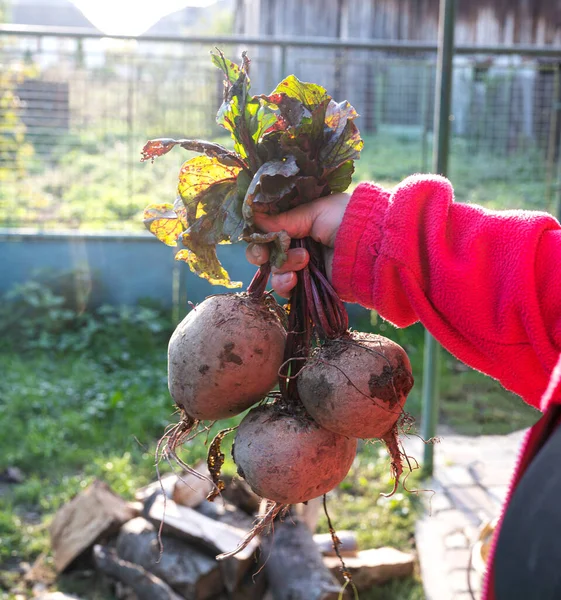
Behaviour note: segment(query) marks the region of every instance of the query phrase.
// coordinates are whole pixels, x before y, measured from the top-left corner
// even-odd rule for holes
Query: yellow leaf
[[[144,211],[143,218],[145,225],[149,231],[165,244],[169,246],[176,246],[178,237],[185,229],[174,209],[172,204],[149,205]]]

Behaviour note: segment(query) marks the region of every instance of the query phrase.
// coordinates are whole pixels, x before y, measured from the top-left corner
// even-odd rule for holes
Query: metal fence
[[[376,179],[391,186],[409,173],[430,170],[436,48],[428,44],[240,38],[109,38],[83,32],[0,27],[0,226],[57,229],[139,229],[141,209],[150,202],[173,200],[178,165],[185,157],[178,152],[149,165],[138,162],[144,141],[154,137],[225,138],[214,119],[221,97],[221,77],[209,60],[209,50],[217,45],[234,59],[245,49],[252,60],[252,80],[254,93],[269,92],[281,78],[290,73],[321,84],[338,100],[349,99],[362,114],[358,123],[366,143],[362,160],[357,165],[357,179]],[[556,211],[561,191],[561,84],[561,49],[458,47],[454,63],[452,116],[453,124],[449,174],[460,201],[474,201],[494,207],[524,207]]]

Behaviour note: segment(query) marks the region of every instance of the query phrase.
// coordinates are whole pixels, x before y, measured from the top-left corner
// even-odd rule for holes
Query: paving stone
[[[452,465],[440,469],[435,477],[441,484],[446,489],[451,486],[472,486],[476,483],[466,466],[460,465]]]
[[[455,508],[464,512],[468,512],[475,516],[481,522],[494,518],[498,513],[500,509],[500,505],[481,487],[472,485],[473,486],[457,487],[455,486],[448,488],[447,493],[451,502]]]
[[[432,600],[473,600],[468,587],[469,552],[478,537],[481,523],[497,516],[506,495],[524,432],[518,432],[505,436],[490,436],[470,437],[438,432],[443,436],[442,443],[435,446],[435,475],[426,487],[436,492],[434,497],[424,499],[427,513],[417,524],[416,531],[417,547],[426,597]],[[469,573],[471,586],[479,600],[482,577],[472,569]]]
[[[471,513],[467,513],[455,508],[442,511],[435,516],[431,517],[443,525],[443,530],[448,533],[461,532],[465,532],[469,528],[478,528],[480,524],[478,518]]]
[[[438,491],[435,490],[434,494],[430,494],[427,498],[425,502],[427,509],[431,515],[435,515],[441,511],[445,510],[449,510],[453,508],[453,506],[450,500],[442,488]]]

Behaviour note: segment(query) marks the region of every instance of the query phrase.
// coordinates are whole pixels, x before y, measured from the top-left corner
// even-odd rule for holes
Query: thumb
[[[254,221],[257,227],[266,233],[271,232],[276,232],[281,230],[285,230],[291,238],[299,239],[310,235],[315,215],[313,203],[301,205],[295,208],[277,215],[269,215],[261,213],[254,213]]]

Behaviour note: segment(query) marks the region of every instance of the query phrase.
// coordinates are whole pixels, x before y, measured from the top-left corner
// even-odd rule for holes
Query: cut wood
[[[197,506],[204,502],[207,496],[214,488],[206,461],[202,461],[193,468],[200,474],[208,479],[203,480],[190,473],[183,473],[176,480],[172,493],[172,499],[180,505],[192,508]]]
[[[341,589],[340,585],[323,563],[322,557],[313,539],[311,532],[304,523],[298,520],[293,521],[288,520],[275,523],[273,532],[262,540],[262,552],[265,562],[265,568],[274,600],[337,600]]]
[[[247,532],[253,527],[254,523],[254,518],[253,518],[230,503],[218,498],[212,502],[207,501],[201,504],[196,508],[197,512],[222,523],[225,523]]]
[[[248,572],[239,587],[231,592],[221,594],[213,600],[264,600],[265,595],[267,592],[267,578],[264,570],[256,574],[260,567],[257,566]]]
[[[164,532],[188,541],[201,548],[210,552],[214,555],[229,552],[237,548],[246,535],[247,531],[208,517],[193,509],[181,506],[169,499],[164,504],[164,496],[157,496],[148,511],[148,519],[159,526],[162,521]],[[259,545],[259,541],[256,537],[238,554],[219,563],[227,589],[230,592],[238,586],[247,570],[254,561],[254,554]]]
[[[297,504],[294,508],[294,514],[300,518],[307,526],[312,533],[314,533],[316,529],[322,507],[323,501],[322,497],[318,497],[310,500],[306,503]]]
[[[358,552],[358,546],[356,532],[343,530],[335,532],[341,543],[338,547],[340,555],[345,557],[350,556],[357,556]],[[335,556],[337,555],[333,546],[332,534],[326,533],[321,534],[315,534],[313,538],[320,552],[325,556]]]
[[[95,545],[93,553],[96,567],[105,574],[118,580],[132,588],[136,594],[139,600],[183,600],[180,596],[173,591],[171,587],[162,580],[138,565],[120,559],[115,552],[100,545]]]
[[[218,563],[215,559],[204,554],[181,540],[168,536],[162,536],[163,552],[160,556],[160,548],[157,532],[153,524],[140,517],[127,522],[122,528],[117,539],[116,549],[118,556],[122,559],[139,565],[163,580],[167,583],[179,594],[187,600],[205,600],[212,597],[221,592],[224,588]]]
[[[138,515],[135,509],[112,491],[107,484],[100,481],[94,481],[94,483],[66,504],[57,512],[50,528],[51,546],[53,550],[55,567],[58,572],[62,572],[75,559],[95,543],[103,536],[117,532],[122,524]]]
[[[395,578],[407,577],[413,575],[415,559],[412,554],[402,552],[396,549],[388,547],[360,551],[357,556],[344,559],[346,567],[350,571],[353,582],[359,591],[366,590],[375,585],[381,584]],[[324,563],[339,580],[343,581],[340,569],[340,561],[335,557],[324,557]]]
[[[258,512],[261,499],[249,486],[245,481],[245,480],[234,477],[230,481],[226,481],[226,486],[222,494],[223,498],[236,506],[249,515],[253,515]]]
[[[138,489],[135,493],[136,500],[144,502],[156,494],[163,493],[168,497],[172,496],[175,485],[178,479],[177,474],[171,473],[163,476],[158,480]]]

